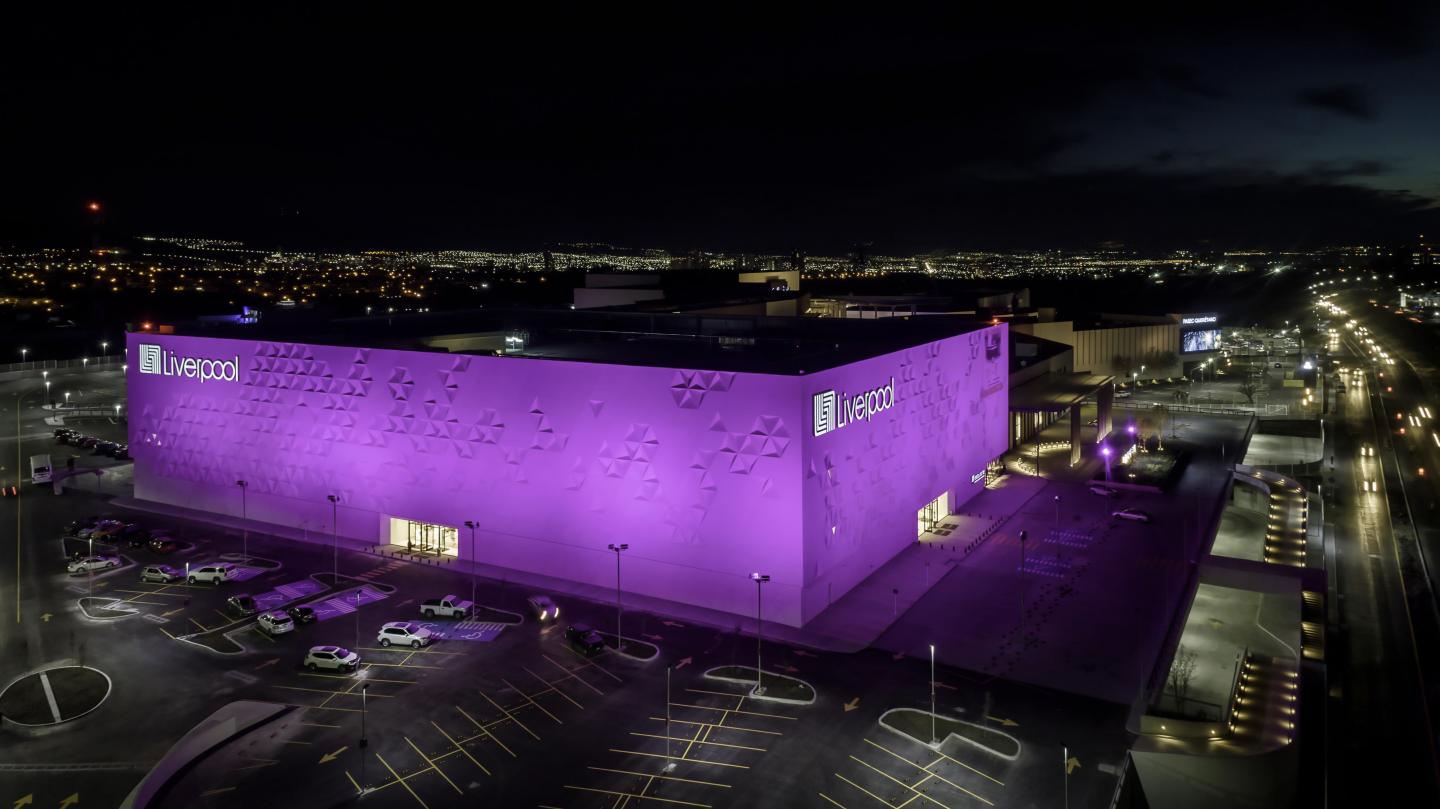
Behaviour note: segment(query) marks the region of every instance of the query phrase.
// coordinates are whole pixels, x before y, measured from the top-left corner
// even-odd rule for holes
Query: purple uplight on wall
[[[916,511],[943,494],[951,511],[982,488],[985,465],[1006,450],[1006,329],[1003,324],[802,377],[137,333],[129,335],[130,440],[138,498],[238,516],[241,506],[233,481],[247,479],[248,518],[328,534],[332,512],[326,494],[340,495],[338,534],[368,543],[405,545],[411,521],[452,529],[476,521],[475,556],[487,564],[591,584],[614,583],[607,543],[629,542],[625,576],[630,591],[744,615],[754,612],[750,570],[770,572],[765,618],[800,626],[916,538]],[[470,555],[469,536],[440,553]]]

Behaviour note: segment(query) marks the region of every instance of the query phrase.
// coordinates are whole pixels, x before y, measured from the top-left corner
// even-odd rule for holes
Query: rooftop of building
[[[268,311],[254,323],[202,321],[152,324],[154,332],[201,337],[472,354],[513,356],[599,363],[799,375],[837,367],[983,328],[990,322],[970,317],[941,315],[861,321],[838,319],[736,315],[711,315],[595,310],[476,309],[459,311],[335,318],[318,311]]]

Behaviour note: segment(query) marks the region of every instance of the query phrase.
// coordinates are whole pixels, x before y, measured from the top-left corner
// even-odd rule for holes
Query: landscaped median
[[[623,638],[623,644],[617,647],[615,634],[596,630],[601,637],[607,649],[619,655],[643,662],[647,662],[656,658],[659,653],[659,648],[654,644],[628,637]]]
[[[748,694],[751,698],[798,705],[812,705],[816,698],[815,689],[808,683],[800,679],[772,672],[763,672],[764,693],[758,695],[752,691]],[[756,667],[731,665],[712,668],[706,671],[703,676],[709,679],[730,683],[742,684],[754,687],[756,683]]]
[[[1021,747],[1019,741],[1010,735],[978,724],[967,722],[917,709],[907,708],[897,708],[886,711],[878,720],[882,727],[926,745],[937,749],[952,736],[983,751],[1004,759],[1013,761],[1018,757]],[[932,726],[935,738],[931,740]]]

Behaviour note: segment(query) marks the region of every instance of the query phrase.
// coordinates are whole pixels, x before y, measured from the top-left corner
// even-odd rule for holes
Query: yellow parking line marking
[[[450,652],[427,648],[415,649],[411,648],[389,647],[368,647],[358,646],[352,648],[361,650],[402,654],[409,656],[414,655],[467,656],[469,652]]]
[[[727,712],[795,721],[796,717],[760,712],[721,708],[709,706],[681,703],[670,703],[674,707],[686,707],[721,712]]]
[[[498,710],[505,714],[507,718],[513,721],[530,735],[538,741],[540,737],[532,731],[515,717],[512,713],[499,705],[481,690],[479,693]]]
[[[560,696],[583,711],[585,707],[547,681],[542,678],[527,667],[522,665],[522,669]],[[562,680],[556,682],[563,682]]]
[[[722,783],[655,774],[653,775],[646,773],[617,769],[590,766],[586,769],[598,771],[629,775],[696,784],[721,788],[731,788],[731,785]]]
[[[211,610],[221,617],[222,621],[228,623],[232,621],[231,617],[217,609],[213,609]]]
[[[355,681],[353,675],[341,675],[323,674],[304,672],[300,672],[298,676],[327,679],[335,679],[349,681]],[[415,684],[416,681],[379,678],[374,678],[366,676],[365,682],[374,683],[399,684],[404,685]]]
[[[720,696],[744,698],[746,695],[741,693],[727,692],[722,692],[709,690],[690,688],[685,688],[687,692],[704,694]]]
[[[289,740],[285,740],[283,744],[308,746],[314,743],[307,741]]]
[[[232,786],[230,787],[226,787],[208,790],[200,794],[200,797],[207,797],[220,794],[231,791],[235,791],[236,787]]]
[[[202,632],[208,632],[210,629],[193,618],[189,618],[196,626],[200,628]]]
[[[670,755],[658,754],[627,750],[615,748],[609,748],[609,751],[627,755],[633,755],[656,758],[671,760],[683,760],[690,763],[694,763],[740,769],[750,769],[750,766],[745,765],[691,758],[686,758],[680,759]]]
[[[355,788],[358,796],[364,793],[364,791],[349,772],[347,769],[345,773],[347,777]]]
[[[431,723],[456,749],[464,755],[483,772],[488,776],[493,774],[487,768],[476,759],[437,724],[432,719]]]
[[[339,691],[324,689],[282,685],[277,684],[272,687],[281,689],[307,692],[328,694],[332,696],[353,696],[358,697],[362,695],[346,690]],[[393,698],[395,695],[377,694],[370,694],[369,698]],[[305,706],[318,708],[326,706],[323,705],[319,706]]]
[[[530,704],[538,709],[554,720],[558,724],[564,724],[559,718],[538,703],[529,695],[512,684],[506,679],[502,677],[501,680],[504,684],[524,697]]]
[[[618,683],[623,683],[622,679],[605,668],[599,665],[592,660],[582,655],[573,649],[568,644],[563,647],[584,663],[583,668],[587,666],[595,668],[613,679]]]
[[[478,722],[459,706],[455,706],[458,711],[478,729],[514,758],[517,758],[516,754],[488,730],[488,728]],[[506,720],[496,720],[500,722]]]
[[[654,801],[686,806],[698,807],[702,809],[710,809],[711,805],[687,801],[664,798],[653,796],[648,796],[631,793],[577,786],[565,785],[565,788],[588,792]]]
[[[421,669],[440,669],[440,666],[433,666],[418,664],[389,663],[374,661],[367,661],[365,666],[394,667]]]
[[[697,732],[697,736],[691,739],[686,739],[679,737],[668,737],[673,741],[684,741],[688,743],[754,751],[763,753],[768,752],[766,748],[706,741],[700,738]],[[630,735],[648,738],[666,739],[666,736],[632,731]],[[701,731],[707,735],[711,726],[710,726],[706,725]]]
[[[322,710],[360,713],[363,709],[347,708],[321,705],[317,706],[305,705],[300,706],[301,707],[310,710]]]
[[[173,593],[161,591],[136,590],[124,588],[113,588],[112,592],[117,592],[151,596],[166,596],[183,598],[187,594],[181,593]]]
[[[951,809],[946,805],[894,777],[882,770],[857,757],[850,755],[851,759],[873,771],[885,778],[897,784],[918,794],[927,800],[945,809]],[[972,793],[967,793],[980,800],[988,805],[993,805],[990,801],[980,798]]]
[[[938,755],[945,759],[957,764],[1001,786],[1005,786],[1003,782],[972,766],[949,756],[939,751],[933,751]]]
[[[547,655],[542,654],[543,658],[566,674],[566,678],[571,678],[593,691],[598,695],[603,696],[604,692],[594,686],[582,678],[578,676],[575,670],[568,669],[551,658]]]
[[[342,727],[339,725],[307,722],[302,720],[299,724],[312,727],[333,728],[337,728]]]
[[[423,809],[429,809],[425,803],[393,768],[383,758],[379,753],[376,753],[376,757],[391,773],[405,790],[410,793]]]
[[[719,724],[720,723],[713,724],[717,729],[724,730],[755,733],[776,736],[784,736],[781,732]],[[667,720],[678,724],[703,725],[712,723],[708,723],[674,719]],[[667,721],[665,717],[661,717],[651,716],[651,720],[663,722]]]
[[[896,809],[896,807],[883,798],[873,793],[842,775],[836,772],[836,777],[867,795],[873,798],[891,809]]]
[[[458,794],[463,794],[462,790],[434,763],[408,736],[404,736],[405,740],[414,751],[443,779],[452,786]]]
[[[831,804],[835,806],[840,807],[840,809],[848,809],[821,791],[818,795],[827,801]]]

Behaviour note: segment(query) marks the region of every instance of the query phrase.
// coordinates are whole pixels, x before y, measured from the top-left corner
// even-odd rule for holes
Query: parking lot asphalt
[[[648,663],[606,652],[587,659],[565,642],[563,627],[507,623],[491,612],[470,621],[421,619],[419,603],[452,592],[506,612],[524,614],[527,589],[446,569],[343,550],[334,580],[330,547],[249,533],[249,554],[265,562],[246,565],[238,532],[172,517],[120,512],[108,502],[125,488],[74,486],[58,497],[25,484],[22,498],[0,499],[5,552],[0,553],[0,681],[61,661],[100,668],[113,682],[113,695],[89,716],[45,730],[0,729],[0,801],[55,805],[78,793],[80,806],[115,806],[189,729],[233,700],[261,700],[291,706],[281,718],[230,740],[179,777],[157,806],[462,806],[729,806],[1059,806],[1067,787],[1071,806],[1107,806],[1126,747],[1125,706],[940,666],[935,677],[937,713],[1003,729],[1023,744],[1011,761],[953,738],[937,750],[880,727],[878,716],[894,707],[930,709],[930,661],[877,648],[846,656],[767,642],[764,668],[809,681],[818,697],[808,706],[752,698],[744,685],[704,677],[716,665],[754,665],[755,639],[725,628],[691,625],[664,615],[626,612],[625,634],[655,643],[662,653]],[[62,527],[75,518],[108,513],[168,531],[181,543],[171,554],[120,546],[121,567],[92,574],[68,575]],[[272,607],[311,605],[320,619],[273,638],[226,605],[239,592]],[[227,560],[246,568],[243,579],[218,585],[139,582],[140,568],[158,561],[182,569]],[[379,646],[376,635],[383,622],[421,621],[443,637],[420,649]],[[355,674],[305,670],[305,650],[322,643],[349,647],[362,657]],[[565,619],[608,629],[615,619],[614,605],[555,596]],[[53,446],[34,400],[21,414],[22,454]],[[15,454],[14,435],[0,420],[0,456]],[[14,407],[16,382],[0,384],[0,402]],[[1067,747],[1078,761],[1067,779],[1061,753]]]

